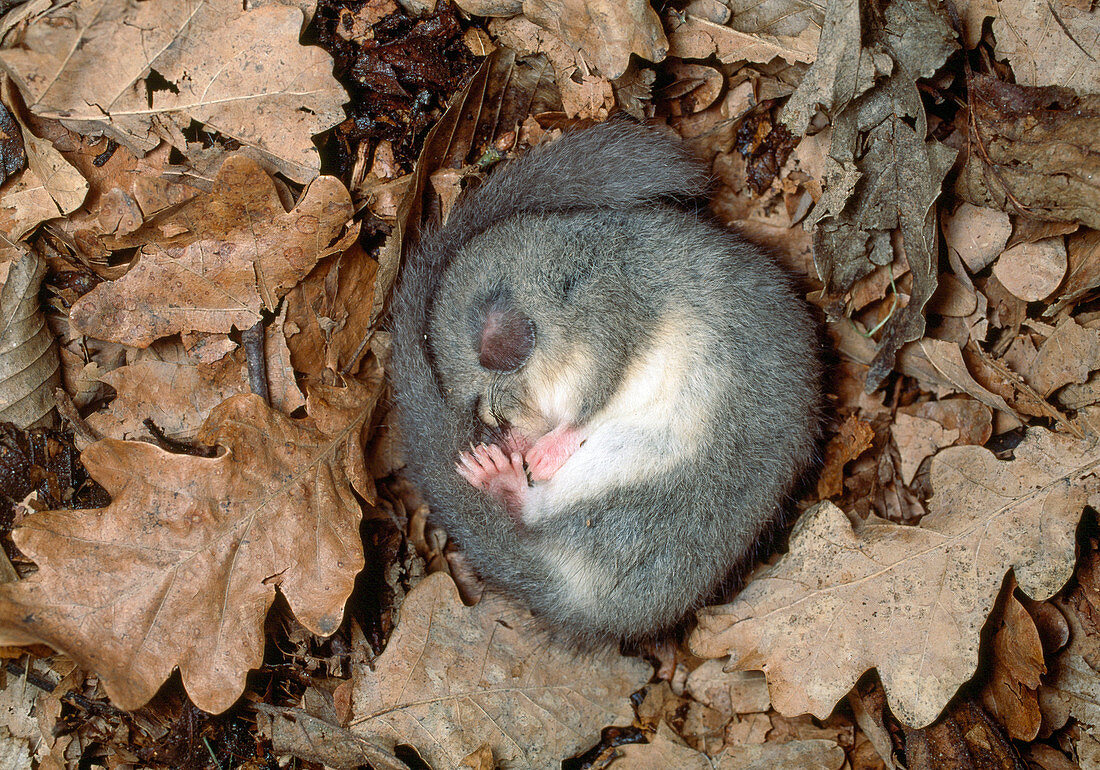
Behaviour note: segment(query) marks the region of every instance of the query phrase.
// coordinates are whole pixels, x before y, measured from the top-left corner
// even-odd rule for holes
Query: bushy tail
[[[457,248],[494,223],[523,212],[557,212],[587,209],[625,207],[660,199],[691,199],[705,194],[708,182],[706,170],[679,142],[664,134],[624,120],[611,120],[592,128],[567,135],[555,143],[534,148],[517,161],[507,164],[494,173],[456,209],[438,236],[446,240],[450,248]]]

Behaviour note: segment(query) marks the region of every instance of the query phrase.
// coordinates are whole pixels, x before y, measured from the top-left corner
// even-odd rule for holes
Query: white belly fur
[[[690,460],[700,446],[715,399],[714,383],[700,381],[697,375],[708,370],[698,361],[706,354],[705,345],[690,333],[686,319],[672,317],[662,323],[645,351],[628,369],[619,389],[606,406],[584,426],[587,436],[582,446],[567,460],[550,481],[538,484],[530,488],[522,519],[530,524],[553,514],[576,502],[601,496],[611,488],[648,481]]]

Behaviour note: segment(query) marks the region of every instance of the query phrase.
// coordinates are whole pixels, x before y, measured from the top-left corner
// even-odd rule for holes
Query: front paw
[[[518,451],[507,454],[496,444],[481,444],[460,454],[455,470],[474,487],[484,491],[503,505],[513,517],[517,518],[527,493],[528,485],[527,475],[524,469],[522,456]]]

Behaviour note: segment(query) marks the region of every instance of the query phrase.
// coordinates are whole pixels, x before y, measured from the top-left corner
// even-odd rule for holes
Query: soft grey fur
[[[552,632],[580,645],[645,640],[672,629],[753,555],[756,540],[779,517],[794,484],[812,462],[819,431],[821,369],[814,321],[783,272],[764,251],[671,202],[698,196],[707,187],[704,171],[675,141],[644,128],[615,121],[568,135],[501,168],[454,210],[446,227],[426,234],[404,268],[393,311],[395,342],[392,376],[409,469],[436,516],[490,585],[525,602]],[[620,483],[616,460],[594,463],[579,476],[596,491],[517,523],[490,497],[469,485],[454,469],[460,451],[495,436],[493,423],[529,410],[537,372],[568,372],[576,389],[578,424],[596,424],[620,391],[633,387],[623,380],[663,342],[672,355],[667,368],[683,373],[675,402],[640,411],[629,430],[616,429],[612,437],[632,459],[630,482]],[[479,365],[475,321],[479,303],[502,292],[536,324],[537,336],[532,357],[513,374],[490,372]],[[556,566],[563,560],[581,567],[570,582]]]

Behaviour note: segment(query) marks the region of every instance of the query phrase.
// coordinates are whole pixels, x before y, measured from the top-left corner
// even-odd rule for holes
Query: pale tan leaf
[[[966,393],[988,407],[1014,415],[1013,411],[1002,397],[988,390],[978,383],[970,373],[957,344],[932,338],[925,338],[904,347],[898,356],[898,367],[900,371],[921,381],[922,385],[938,390]]]
[[[921,463],[940,449],[954,443],[960,436],[958,430],[947,429],[939,423],[932,420],[913,416],[899,412],[891,426],[891,434],[898,449],[901,463],[900,471],[902,480],[905,485],[911,484]]]
[[[106,132],[141,154],[160,143],[156,120],[174,122],[178,130],[164,132],[186,156],[189,149],[181,132],[194,120],[235,139],[277,171],[303,183],[318,175],[320,159],[310,137],[341,122],[346,94],[332,75],[333,60],[322,48],[298,44],[305,17],[294,5],[271,4],[246,10],[236,0],[148,0],[140,2],[82,0],[58,5],[28,26],[21,46],[0,51],[0,61],[23,93],[29,109],[37,115],[58,119],[72,129],[85,134]],[[168,82],[161,88],[153,73]]]
[[[61,383],[60,362],[57,346],[39,304],[39,290],[47,269],[45,263],[32,251],[24,250],[19,261],[0,265],[0,421],[11,422],[22,428],[43,423],[49,416],[54,406],[54,389]]]
[[[986,13],[994,17],[992,29],[996,42],[996,58],[1009,60],[1017,83],[1026,86],[1064,86],[1082,93],[1100,93],[1100,58],[1097,53],[1100,36],[1100,9],[1094,5],[1079,5],[1063,0],[1000,0],[995,3],[996,13]]]
[[[0,639],[10,642],[40,641],[67,653],[83,667],[98,673],[114,703],[128,710],[144,705],[177,665],[190,698],[199,708],[216,713],[232,705],[244,690],[246,672],[262,662],[264,618],[278,588],[299,621],[314,634],[326,635],[336,631],[363,557],[359,528],[362,509],[351,488],[367,495],[369,483],[363,465],[363,428],[383,388],[379,379],[368,386],[350,381],[345,389],[316,387],[309,393],[308,418],[293,420],[269,409],[256,395],[235,396],[213,410],[197,439],[225,450],[215,458],[170,454],[151,444],[106,439],[90,446],[82,455],[83,464],[114,498],[106,509],[45,512],[29,517],[15,535],[17,544],[40,568],[32,578],[0,587]]]
[[[464,607],[453,581],[444,573],[434,573],[417,585],[404,600],[398,623],[384,651],[371,669],[355,669],[351,729],[389,750],[397,743],[410,743],[437,770],[457,767],[467,755],[488,741],[498,761],[508,767],[540,769],[558,765],[560,760],[590,746],[604,725],[629,723],[632,716],[628,696],[648,680],[652,668],[640,660],[611,654],[582,657],[531,632],[529,613],[496,597],[487,596],[475,607]]]
[[[1022,243],[1008,249],[1001,254],[993,268],[994,275],[1012,294],[1026,301],[1037,301],[1047,298],[1059,285],[1065,276],[1068,265],[1064,238],[1057,237]]]
[[[1035,389],[1044,398],[1069,383],[1085,383],[1092,372],[1100,368],[1100,330],[1085,328],[1068,316],[1060,323],[1039,349],[1027,370],[1023,373],[1025,381]]]
[[[618,748],[622,756],[611,763],[610,767],[616,770],[665,770],[670,767],[685,770],[713,770],[714,765],[706,755],[685,745],[663,721],[658,727],[656,734],[646,744],[628,744]]]
[[[585,59],[593,65],[598,73],[609,79],[618,78],[626,72],[632,53],[652,62],[661,62],[668,52],[668,44],[658,16],[650,4],[644,0],[523,0],[523,16],[563,40],[573,51],[582,51]]]
[[[844,512],[825,502],[803,515],[791,537],[789,554],[761,573],[728,605],[703,609],[690,641],[693,652],[707,658],[731,654],[731,668],[765,670],[776,710],[785,714],[813,713],[823,719],[866,670],[877,667],[894,715],[914,727],[930,724],[958,689],[976,670],[980,632],[1008,570],[1013,569],[1022,591],[1039,600],[1053,595],[1071,576],[1075,555],[1074,532],[1087,499],[1100,488],[1095,472],[1100,462],[1100,447],[1033,428],[1015,451],[1015,460],[1003,463],[985,448],[968,446],[944,449],[931,460],[931,512],[918,527],[871,521],[854,530]]]
[[[352,214],[350,194],[334,177],[318,177],[306,188],[293,211],[285,212],[272,179],[252,160],[236,154],[223,163],[211,192],[195,197],[114,243],[118,247],[142,245],[140,258],[122,278],[98,286],[75,303],[69,314],[74,330],[93,337],[143,347],[164,336],[179,332],[225,332],[252,327],[260,318],[261,308],[275,309],[281,296],[308,274],[319,259],[346,248],[358,232],[357,224],[343,231]]]
[[[942,220],[942,231],[948,248],[957,253],[970,272],[975,273],[983,269],[1002,253],[1012,231],[1012,225],[1008,213],[963,202],[953,213],[944,216]]]

